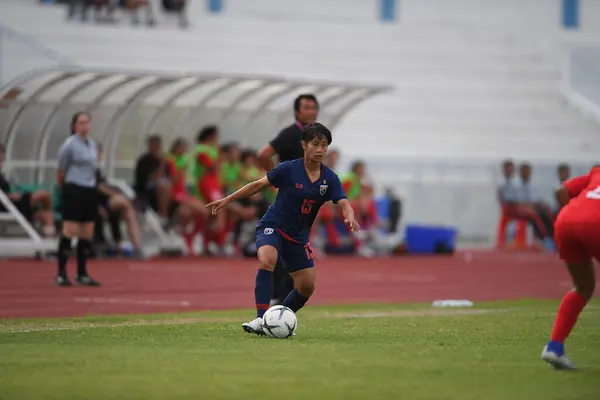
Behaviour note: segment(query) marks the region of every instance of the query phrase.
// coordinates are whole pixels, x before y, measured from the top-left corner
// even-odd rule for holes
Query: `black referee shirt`
[[[281,162],[293,160],[304,157],[304,151],[301,143],[303,130],[302,125],[298,122],[295,123],[283,129],[279,133],[269,144],[275,151],[278,155],[280,163]]]

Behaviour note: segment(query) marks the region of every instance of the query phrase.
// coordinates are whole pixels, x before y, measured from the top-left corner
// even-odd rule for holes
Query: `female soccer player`
[[[542,359],[558,369],[573,369],[574,366],[565,355],[564,342],[572,330],[580,314],[592,296],[595,289],[595,275],[593,259],[600,261],[600,243],[598,239],[600,235],[600,167],[593,167],[587,175],[577,177],[565,182],[557,191],[557,197],[562,208],[555,223],[555,238],[560,256],[566,264],[574,284],[574,289],[565,296],[560,305],[552,332],[550,342],[543,348]]]
[[[263,335],[262,317],[269,306],[273,288],[273,271],[279,255],[294,280],[295,289],[285,298],[283,305],[296,312],[304,306],[314,291],[315,277],[313,253],[308,240],[310,229],[321,206],[329,200],[340,205],[345,222],[351,230],[356,231],[360,228],[355,220],[353,209],[347,199],[337,175],[322,163],[332,139],[331,132],[322,124],[317,123],[305,127],[302,137],[302,146],[304,150],[304,158],[283,162],[267,173],[267,176],[250,183],[223,199],[208,204],[214,214],[233,201],[249,197],[271,185],[279,189],[276,200],[260,221],[256,229],[256,241],[260,266],[256,275],[255,294],[257,318],[241,326],[248,333]]]

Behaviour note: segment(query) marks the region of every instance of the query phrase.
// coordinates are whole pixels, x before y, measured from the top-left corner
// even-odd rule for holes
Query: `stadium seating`
[[[588,146],[588,157],[600,151],[600,136],[596,125],[588,122],[566,105],[559,90],[561,65],[559,59],[534,41],[510,41],[504,35],[441,25],[419,24],[390,27],[364,26],[357,30],[350,26],[311,22],[300,43],[296,39],[300,24],[227,19],[203,21],[202,31],[193,34],[177,31],[128,31],[128,42],[123,42],[121,28],[69,26],[64,24],[62,10],[40,10],[36,12],[11,10],[4,22],[25,29],[37,40],[78,61],[87,64],[163,70],[193,70],[259,73],[327,79],[332,78],[365,83],[392,83],[397,91],[362,105],[338,126],[337,134],[344,139],[344,154],[360,155],[431,156],[502,158],[506,156],[551,159],[581,156],[583,142]],[[368,131],[378,131],[378,140],[366,143],[360,138]],[[542,137],[544,142],[544,153],[537,151]],[[515,145],[501,147],[508,139]],[[231,34],[232,23],[236,28],[236,35]],[[291,51],[289,43],[297,43]]]

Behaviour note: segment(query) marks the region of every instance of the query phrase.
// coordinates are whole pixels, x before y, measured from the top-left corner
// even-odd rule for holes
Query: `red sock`
[[[552,333],[551,340],[556,342],[563,343],[569,335],[573,328],[580,314],[584,308],[587,302],[587,300],[574,291],[570,291],[563,299],[559,307]]]
[[[193,242],[196,235],[195,232],[191,232],[193,233],[185,233],[184,232],[183,237],[189,253],[190,255],[193,254]]]
[[[226,243],[227,237],[229,231],[227,226],[225,226],[216,232],[216,241],[219,248],[223,249]]]
[[[325,226],[329,242],[332,247],[338,247],[339,245],[339,238],[338,234],[337,229],[334,223],[329,221],[325,223]]]

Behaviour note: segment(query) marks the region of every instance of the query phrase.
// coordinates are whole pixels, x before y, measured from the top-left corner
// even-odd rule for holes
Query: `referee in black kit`
[[[61,190],[62,215],[63,219],[62,234],[59,240],[58,255],[58,274],[56,278],[56,284],[60,286],[72,286],[67,274],[66,267],[71,247],[72,237],[78,237],[77,252],[77,268],[76,283],[87,286],[100,286],[98,282],[88,275],[87,268],[87,259],[91,251],[91,243],[94,232],[94,222],[98,211],[97,180],[96,176],[98,152],[96,143],[88,137],[90,129],[90,114],[83,112],[74,113],[71,123],[71,135],[60,147],[58,158],[57,182]]]
[[[301,142],[303,126],[316,122],[319,110],[319,105],[316,97],[312,94],[301,94],[295,99],[293,107],[295,118],[295,122],[279,132],[277,136],[261,149],[258,154],[258,159],[261,166],[267,171],[271,170],[274,167],[273,156],[277,155],[280,162],[293,160],[304,157],[304,153]],[[274,283],[272,304],[280,304],[293,289],[294,285],[292,278],[286,271],[282,270],[281,260],[279,258],[274,271],[273,281]]]

